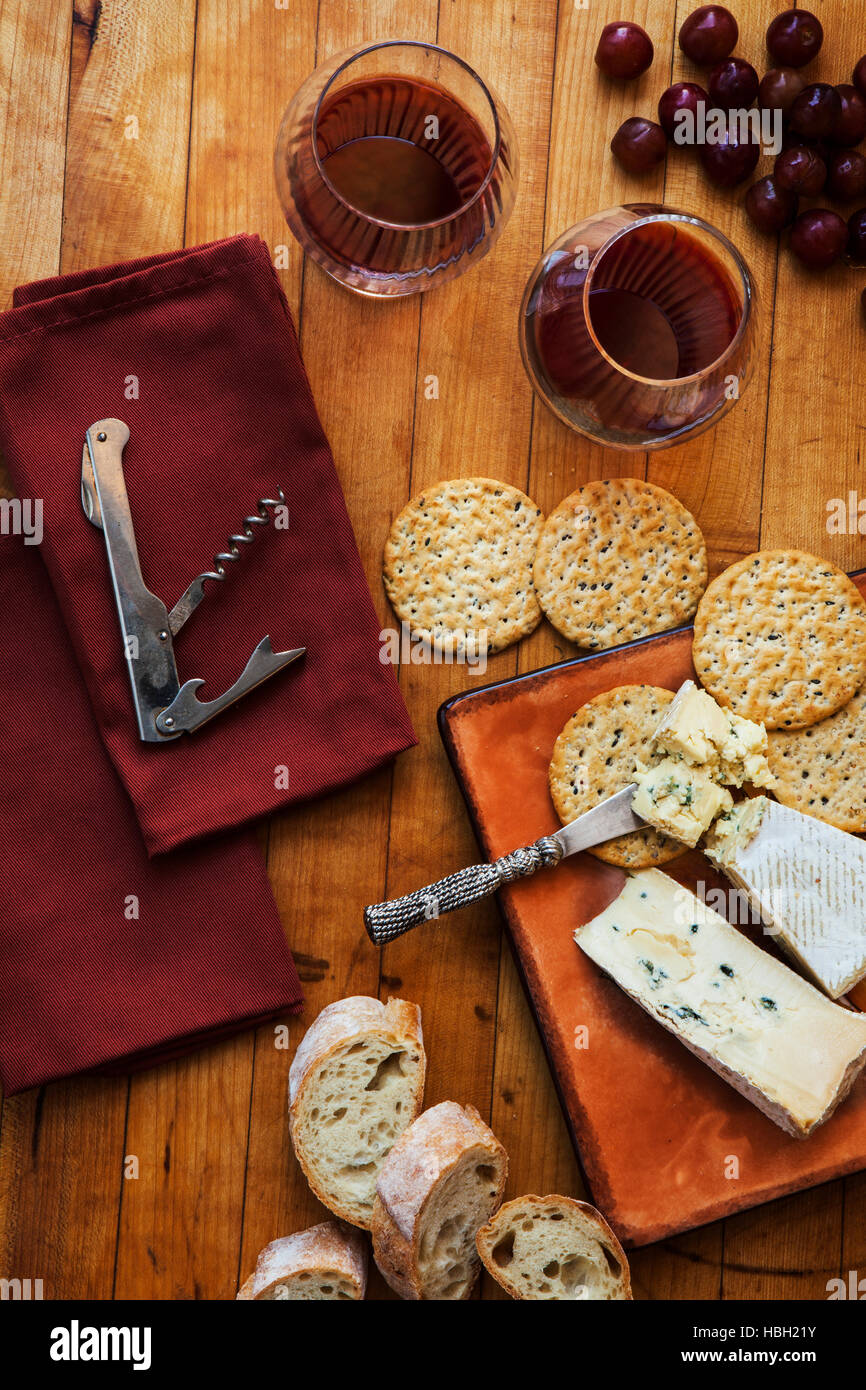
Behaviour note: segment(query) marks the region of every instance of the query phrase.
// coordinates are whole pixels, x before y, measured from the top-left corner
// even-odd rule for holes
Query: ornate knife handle
[[[377,945],[383,945],[424,922],[433,920],[492,894],[501,887],[517,879],[534,875],[540,868],[557,865],[563,854],[563,848],[554,837],[542,837],[532,845],[520,848],[494,862],[471,866],[450,875],[429,886],[394,900],[366,907],[364,913],[365,926],[372,941]]]

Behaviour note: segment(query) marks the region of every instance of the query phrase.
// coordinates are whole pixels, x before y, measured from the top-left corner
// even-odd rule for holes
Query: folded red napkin
[[[131,805],[103,746],[50,584],[36,550],[11,537],[0,541],[0,702],[3,712],[3,794],[0,803],[3,872],[0,876],[0,1080],[6,1095],[90,1069],[131,1069],[156,1062],[301,1006],[301,991],[253,831],[149,861]]]
[[[380,661],[379,629],[331,456],[300,358],[292,319],[263,241],[242,236],[200,247],[59,277],[17,290],[14,307],[0,317],[0,447],[20,498],[44,500],[44,559],[110,756],[131,797],[149,852],[155,854],[350,782],[416,741],[391,668]],[[180,679],[205,678],[199,698],[209,700],[235,682],[257,643],[268,633],[276,650],[306,646],[305,655],[198,732],[163,746],[144,745],[138,737],[102,534],[85,519],[80,500],[81,458],[86,428],[106,416],[123,419],[132,433],[124,452],[124,471],[145,583],[170,608],[263,497],[287,496],[289,528],[263,527],[221,584],[208,584],[204,601],[174,641]]]

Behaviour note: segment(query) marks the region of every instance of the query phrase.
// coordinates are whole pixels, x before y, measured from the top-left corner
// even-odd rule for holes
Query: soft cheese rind
[[[630,876],[616,901],[574,934],[579,947],[643,1008],[779,1126],[793,1136],[804,1137],[825,1121],[846,1095],[866,1062],[866,1018],[832,1003],[814,987],[755,944],[687,890],[658,870],[646,869]]]
[[[705,846],[709,858],[743,891],[779,942],[832,999],[842,996],[866,975],[866,844],[860,839],[762,796],[742,803],[715,824]]]

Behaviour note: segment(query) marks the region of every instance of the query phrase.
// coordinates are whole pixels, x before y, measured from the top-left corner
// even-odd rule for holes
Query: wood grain
[[[543,224],[543,185],[530,177],[500,242],[472,273],[422,298],[411,493],[443,477],[488,475],[525,488],[531,419],[531,395],[520,366],[515,330],[522,285],[535,249],[540,246]],[[431,1038],[427,1101],[454,1100],[475,1105],[487,1120],[491,1114],[501,930],[495,909],[489,902],[437,924],[434,933],[417,931],[385,949],[383,971],[411,982]],[[409,890],[478,857],[441,745],[433,735],[438,704],[464,687],[516,673],[516,652],[512,649],[492,656],[483,675],[458,666],[411,666],[402,672],[402,687],[422,742],[419,756],[402,760],[395,773],[388,883],[389,896]],[[464,57],[495,90],[514,123],[522,168],[534,169],[545,156],[553,62],[553,34],[544,21],[550,9],[540,1],[520,7],[520,23],[496,0],[454,4],[440,12],[439,43]],[[430,372],[438,378],[439,398],[427,400],[422,389]],[[511,1148],[508,1130],[500,1138]]]
[[[624,0],[616,6],[539,0],[376,0],[348,7],[339,0],[236,0],[101,0],[0,0],[0,305],[22,280],[248,230],[263,235],[280,264],[312,386],[331,444],[382,627],[395,624],[380,584],[381,550],[390,522],[411,494],[437,478],[484,473],[524,486],[545,511],[588,478],[638,475],[672,489],[694,512],[707,538],[713,572],[761,544],[806,547],[849,568],[866,564],[864,536],[827,533],[827,502],[863,488],[864,339],[856,305],[863,278],[843,268],[812,276],[747,224],[742,195],[713,191],[689,152],[676,151],[647,179],[625,176],[607,149],[616,126],[629,114],[651,115],[668,81],[695,75],[675,40],[692,0]],[[7,1100],[0,1116],[0,1276],[44,1278],[46,1297],[231,1298],[265,1242],[322,1218],[290,1151],[285,1081],[294,1045],[321,1006],[348,993],[401,994],[421,1003],[430,1058],[427,1100],[472,1102],[489,1118],[512,1156],[508,1193],[584,1190],[542,1048],[494,907],[487,904],[401,939],[378,956],[362,931],[363,904],[422,885],[478,853],[434,727],[437,705],[455,691],[569,656],[573,649],[545,623],[522,646],[494,657],[484,674],[450,666],[410,666],[399,674],[421,746],[361,785],[276,818],[262,834],[275,893],[307,996],[306,1014],[126,1081],[81,1080]],[[494,252],[468,275],[429,295],[378,304],[347,293],[302,256],[282,217],[271,177],[272,144],[282,111],[301,80],[328,55],[354,44],[401,34],[436,40],[472,62],[505,100],[517,129],[522,169],[517,209]],[[695,211],[725,231],[746,256],[762,300],[752,379],[743,400],[719,426],[686,445],[651,455],[604,450],[564,428],[534,397],[520,365],[515,327],[524,283],[545,246],[584,215],[619,202],[657,200]],[[828,1279],[866,1268],[866,1179],[860,1174],[639,1252],[632,1259],[637,1298],[825,1298]],[[591,62],[600,26],[610,18],[634,18],[650,31],[657,55],[638,83],[609,83]],[[814,77],[844,81],[863,46],[843,0],[810,0],[827,34]],[[764,28],[783,1],[738,0],[739,53],[765,67]],[[138,1177],[123,1179],[124,1156],[138,1158]],[[376,1275],[369,1296],[391,1297]],[[429,375],[438,377],[438,399],[424,391]],[[486,1280],[481,1297],[504,1296]]]

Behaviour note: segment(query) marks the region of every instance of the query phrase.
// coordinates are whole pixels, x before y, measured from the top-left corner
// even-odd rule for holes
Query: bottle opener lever
[[[275,653],[268,635],[256,646],[237,682],[213,701],[199,701],[196,691],[205,683],[200,677],[179,683],[172,640],[204,596],[204,582],[225,579],[224,562],[236,561],[240,555],[238,545],[253,542],[253,526],[267,525],[270,509],[286,501],[280,488],[277,499],[261,498],[256,515],[245,518],[242,532],[230,537],[229,550],[214,557],[214,570],[200,573],[171,611],[144,585],[122,466],[122,454],[131,432],[126,424],[116,418],[96,421],[86,432],[82,463],[82,503],[86,517],[103,532],[141,740],[161,744],[194,731],[306,652],[304,647]]]

